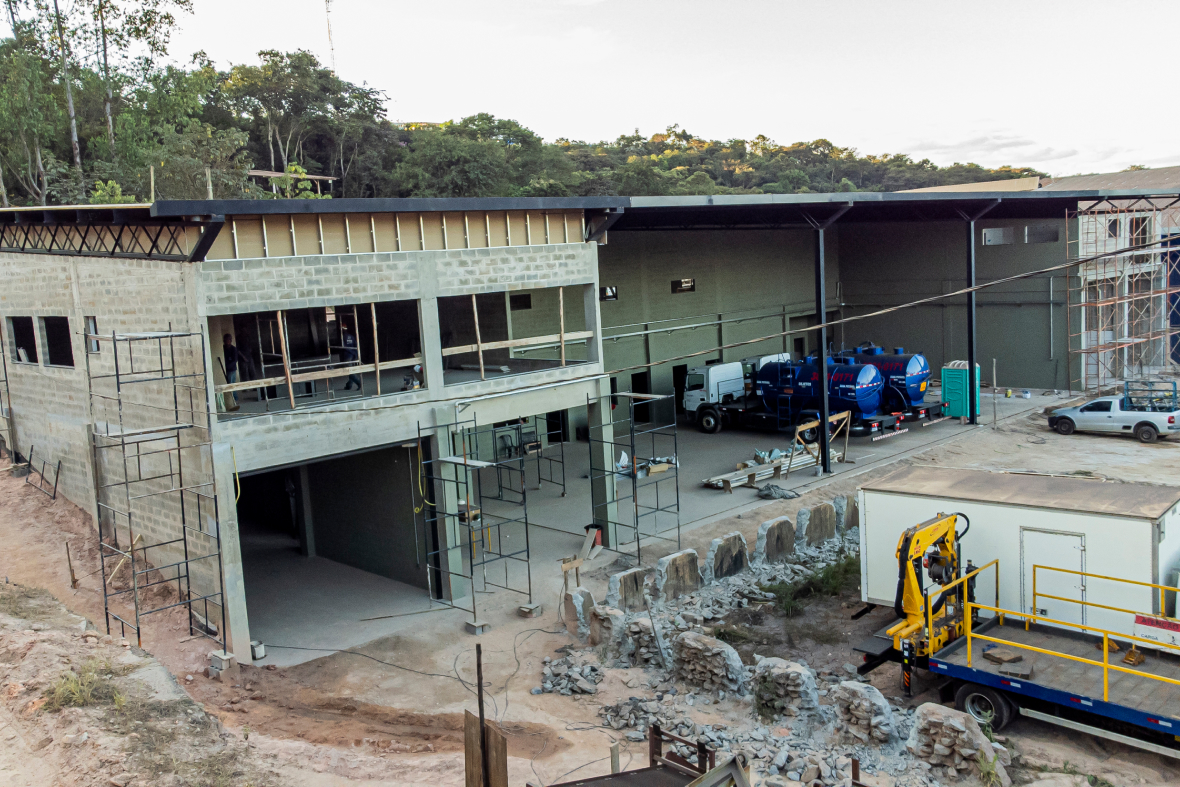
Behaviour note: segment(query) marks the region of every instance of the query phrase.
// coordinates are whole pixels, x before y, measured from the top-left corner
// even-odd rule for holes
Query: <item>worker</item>
[[[225,371],[227,383],[235,383],[239,382],[239,369],[241,361],[241,356],[233,341],[233,336],[227,332],[223,338],[224,371]],[[236,404],[238,401],[238,395],[235,390],[232,394]]]
[[[357,341],[355,335],[346,328],[342,326],[342,343],[341,360],[347,362],[354,362],[360,359],[357,347]],[[357,391],[362,389],[361,379],[359,375],[354,373],[349,375],[348,380],[344,388],[340,390],[347,391],[352,390],[352,386],[355,384]]]

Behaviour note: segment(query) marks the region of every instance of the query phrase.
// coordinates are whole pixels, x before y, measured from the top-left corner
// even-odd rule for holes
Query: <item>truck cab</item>
[[[745,371],[741,361],[689,368],[685,381],[685,391],[683,404],[686,412],[694,414],[705,404],[726,404],[742,397],[745,392]]]

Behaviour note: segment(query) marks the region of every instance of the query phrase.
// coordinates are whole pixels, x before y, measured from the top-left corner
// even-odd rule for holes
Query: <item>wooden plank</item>
[[[533,346],[543,344],[559,344],[563,338],[561,334],[541,336],[457,346],[443,349],[441,354],[445,357],[461,354],[476,352],[481,348],[485,350],[507,349]],[[566,343],[574,342],[593,337],[594,333],[590,331],[581,331],[564,334],[564,339]],[[646,398],[663,398],[664,395],[653,395],[646,396]],[[628,392],[619,392],[616,396],[623,396]],[[643,398],[638,395],[633,395],[633,398]]]
[[[377,317],[374,303],[370,303],[374,349],[374,367],[376,382],[376,395],[381,396],[380,363],[377,324]]]
[[[315,381],[350,375],[355,372],[355,367],[338,367],[331,369],[301,373],[292,373],[291,380],[295,383]],[[281,385],[285,382],[286,377],[271,377],[230,384],[215,386],[215,393],[222,393]],[[403,367],[409,367],[422,363],[422,356],[415,356],[410,358],[380,362],[379,366],[381,370]]]
[[[284,374],[288,391],[291,410],[297,409],[293,390],[293,385],[286,340],[286,327],[283,313],[281,310],[276,312],[277,317],[282,361],[284,369]]]
[[[472,293],[471,298],[473,313],[476,342],[476,351],[478,355],[480,378],[482,380],[486,380],[484,364],[483,350],[480,333],[478,310],[476,295]]]
[[[465,769],[465,787],[483,787],[482,751],[479,718],[469,711],[465,711],[464,719]]]
[[[508,771],[507,738],[496,723],[488,722],[485,726],[485,734],[488,756],[488,787],[508,787]]]

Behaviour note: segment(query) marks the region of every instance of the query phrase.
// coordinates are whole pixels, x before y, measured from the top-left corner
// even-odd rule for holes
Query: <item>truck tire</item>
[[[1153,443],[1158,439],[1159,435],[1158,430],[1151,424],[1141,424],[1135,428],[1135,435],[1138,440],[1143,443]]]
[[[972,683],[964,683],[957,689],[955,697],[957,709],[970,715],[980,724],[989,724],[993,732],[998,732],[1006,726],[1014,715],[1012,703],[1000,692],[991,688]]]
[[[1072,434],[1075,430],[1075,424],[1071,419],[1064,417],[1060,417],[1057,421],[1054,427],[1058,434],[1066,436]]]
[[[703,432],[709,434],[715,434],[721,431],[722,425],[722,420],[718,410],[711,407],[706,407],[699,410],[697,414],[697,424],[699,429]]]

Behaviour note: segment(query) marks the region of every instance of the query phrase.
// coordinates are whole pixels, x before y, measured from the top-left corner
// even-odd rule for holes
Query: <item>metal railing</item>
[[[933,600],[935,595],[944,595],[961,584],[966,588],[968,581],[977,578],[983,571],[995,567],[995,603],[998,607],[1000,589],[999,560],[995,559],[985,565],[981,566],[939,589],[936,593],[925,592],[926,632],[928,639],[932,640],[934,631],[933,626],[934,619],[933,608],[935,604]],[[974,603],[968,599],[964,599],[963,610],[966,615],[968,605]],[[967,630],[970,631],[970,622],[966,622]],[[945,605],[942,611],[945,615]]]
[[[1080,605],[1084,608],[1091,607],[1133,615],[1144,615],[1166,620],[1175,623],[1180,623],[1177,619],[1166,616],[1166,593],[1180,593],[1180,588],[1154,583],[1131,580],[1086,572],[1047,566],[1033,565],[1032,586],[1033,610],[1040,610],[1038,599],[1050,599]],[[1143,587],[1148,587],[1159,590],[1159,613],[1121,608],[1089,601],[1084,598],[1069,598],[1039,592],[1037,574],[1039,570],[1052,571],[1087,578],[1104,580]]]

